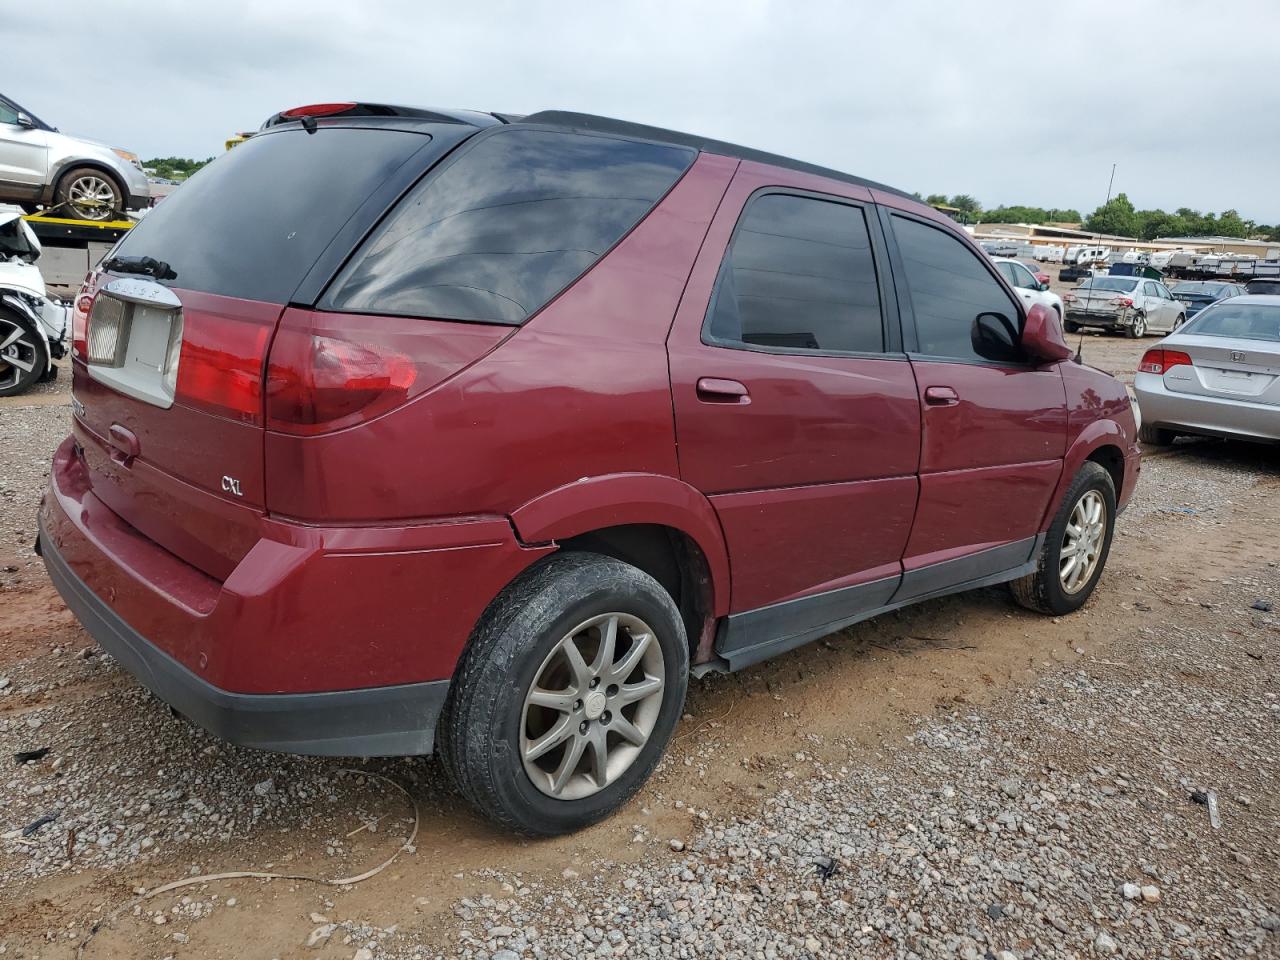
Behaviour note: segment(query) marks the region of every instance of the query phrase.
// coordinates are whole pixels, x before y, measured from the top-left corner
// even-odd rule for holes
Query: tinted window
[[[339,310],[519,324],[577,278],[644,216],[691,163],[695,152],[685,148],[544,131],[510,129],[482,138],[456,160],[419,184],[378,228],[336,282],[326,305]]]
[[[12,124],[16,124],[17,120],[17,111],[4,101],[0,101],[0,123]]]
[[[716,294],[709,311],[707,330],[710,341],[803,350],[881,352],[884,346],[879,294],[868,230],[862,209],[848,205],[792,195],[770,194],[752,199],[739,223],[719,276]]]
[[[121,256],[150,256],[170,264],[177,274],[174,287],[277,303],[286,302],[329,242],[365,199],[414,152],[429,142],[425,135],[395,131],[320,127],[314,135],[299,130],[257,135],[218,158],[169,195],[126,235],[116,253]]]
[[[1268,305],[1244,303],[1229,298],[1205,309],[1189,323],[1180,329],[1178,333],[1278,342],[1280,338],[1280,307]]]
[[[1013,266],[1010,262],[996,262],[995,265],[999,273],[1012,285],[1016,286],[1018,282],[1018,278]]]
[[[943,230],[895,215],[893,219],[895,237],[902,257],[921,354],[965,360],[1012,360],[1018,358],[1019,316],[1016,305],[985,268],[980,260],[961,240]],[[979,322],[980,314],[996,314]]]

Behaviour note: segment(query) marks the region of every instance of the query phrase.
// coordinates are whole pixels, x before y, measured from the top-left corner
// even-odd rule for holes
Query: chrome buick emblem
[[[1247,356],[1242,352],[1232,351],[1230,355],[1231,360],[1235,362],[1244,362]]]
[[[238,497],[242,497],[241,485],[238,479],[227,476],[223,476],[221,480],[221,489],[226,492],[229,492]]]

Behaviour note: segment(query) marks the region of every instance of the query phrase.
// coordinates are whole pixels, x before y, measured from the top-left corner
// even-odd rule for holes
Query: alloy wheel
[[[1135,338],[1140,338],[1146,333],[1146,327],[1145,318],[1139,316],[1134,318],[1132,326],[1133,334]]]
[[[36,335],[20,324],[0,316],[0,389],[15,387],[24,376],[32,372],[39,360],[39,349],[34,339]]]
[[[1060,552],[1060,565],[1059,574],[1062,587],[1066,594],[1076,594],[1088,584],[1098,568],[1107,526],[1107,507],[1102,495],[1096,490],[1089,490],[1078,501],[1067,523]]]
[[[656,634],[645,622],[631,614],[612,612],[593,617],[567,633],[543,660],[524,699],[520,733],[520,748],[524,769],[539,791],[559,800],[575,800],[594,795],[614,781],[635,762],[652,733],[661,712],[665,682],[664,659]]]
[[[68,202],[82,218],[92,220],[105,220],[111,216],[115,207],[116,195],[112,185],[103,178],[95,175],[78,176],[70,185],[67,192]]]

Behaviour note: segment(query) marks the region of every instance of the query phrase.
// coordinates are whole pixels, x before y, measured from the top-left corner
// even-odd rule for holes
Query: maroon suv
[[[1116,514],[1132,493],[1139,469],[1134,411],[1119,382],[1072,359],[1053,314],[1023,305],[979,249],[949,221],[904,193],[848,175],[694,136],[561,111],[515,117],[355,103],[288,110],[185,184],[130,232],[85,284],[75,311],[73,432],[56,453],[38,538],[51,578],[89,632],[144,684],[195,722],[238,744],[326,756],[439,754],[462,792],[489,817],[532,834],[573,830],[616,809],[652,772],[680,716],[690,672],[740,669],[861,620],[930,597],[1006,581],[1028,607],[1062,615],[1086,602],[1105,563]]]

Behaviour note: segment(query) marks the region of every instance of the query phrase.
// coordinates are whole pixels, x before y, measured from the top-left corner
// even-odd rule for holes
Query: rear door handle
[[[703,402],[714,403],[743,404],[750,403],[749,391],[745,385],[735,380],[705,377],[698,380],[696,386],[697,398]]]
[[[959,404],[959,397],[955,390],[948,386],[930,386],[925,389],[924,397],[927,404],[935,406],[947,406]]]

